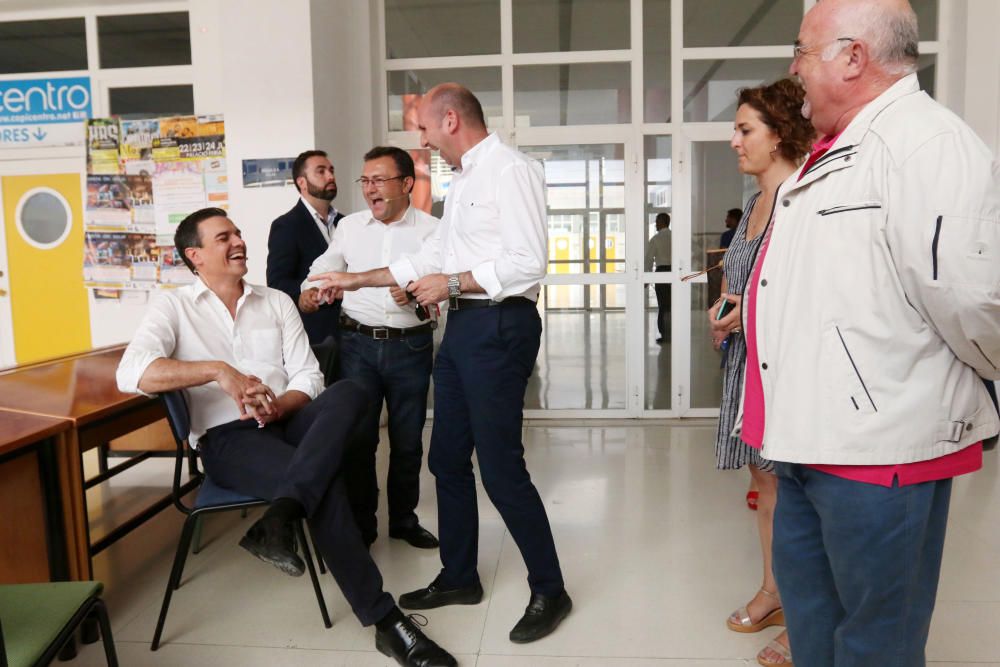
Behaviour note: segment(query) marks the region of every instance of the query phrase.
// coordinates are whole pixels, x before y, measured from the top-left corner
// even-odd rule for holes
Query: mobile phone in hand
[[[734,303],[724,299],[722,303],[717,312],[716,321],[723,319],[728,312],[734,307]]]

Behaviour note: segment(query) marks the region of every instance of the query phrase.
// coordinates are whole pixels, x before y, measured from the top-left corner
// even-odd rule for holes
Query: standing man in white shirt
[[[417,111],[422,146],[434,148],[455,170],[439,228],[418,254],[403,257],[389,267],[358,274],[329,273],[319,276],[332,291],[394,285],[406,288],[422,306],[449,301],[448,325],[434,367],[434,423],[428,464],[436,479],[443,570],[428,587],[401,596],[400,605],[409,609],[428,609],[450,604],[478,604],[484,594],[477,571],[478,513],[471,457],[475,450],[484,488],[501,515],[526,564],[531,597],[525,613],[509,634],[512,642],[523,643],[538,640],[555,630],[571,609],[546,512],[526,467],[521,436],[524,393],[539,350],[541,327],[536,302],[547,265],[547,226],[542,165],[506,145],[487,131],[479,101],[462,85],[451,83],[438,85],[425,94]]]
[[[666,272],[671,271],[671,244],[670,215],[665,212],[660,212],[655,219],[656,232],[647,243],[645,254],[645,271]],[[658,306],[657,325],[659,336],[655,341],[662,344],[665,340],[666,321],[670,313],[671,295],[671,284],[658,283],[653,286]]]
[[[387,287],[361,289],[344,295],[341,319],[341,377],[356,381],[368,390],[370,402],[346,461],[348,495],[364,541],[370,546],[377,536],[378,485],[375,466],[376,452],[379,442],[379,421],[383,400],[387,402],[390,451],[387,490],[390,538],[404,539],[415,548],[437,548],[438,539],[420,525],[415,510],[419,500],[419,479],[423,456],[422,433],[426,419],[427,399],[433,360],[433,328],[436,324],[423,309],[419,317],[413,304],[398,305]],[[364,272],[396,261],[405,253],[416,253],[437,227],[438,219],[410,205],[410,194],[415,182],[414,162],[409,154],[398,147],[376,146],[364,156],[363,174],[358,180],[369,208],[341,219],[327,250],[313,262],[308,274],[336,271]],[[304,280],[298,306],[305,314],[315,311],[320,302],[318,289]]]
[[[334,167],[323,150],[310,150],[302,153],[293,161],[292,172],[293,180],[299,193],[299,199],[293,208],[273,221],[269,232],[266,277],[268,286],[285,292],[295,303],[299,303],[300,287],[313,261],[326,250],[339,220],[344,217],[332,204],[338,193]],[[340,310],[340,301],[318,304],[309,311],[302,311],[302,319],[311,344],[316,344],[337,333]]]
[[[123,357],[116,374],[121,391],[151,393],[183,390],[191,414],[191,445],[197,447],[207,474],[220,486],[272,501],[262,518],[253,524],[239,544],[258,558],[298,577],[305,569],[297,551],[292,522],[308,517],[320,553],[362,625],[376,625],[376,648],[401,664],[417,667],[455,666],[455,659],[428,638],[398,610],[391,596],[382,589],[382,576],[366,549],[348,506],[342,464],[346,444],[365,409],[364,391],[356,383],[344,380],[323,390],[323,379],[293,302],[279,290],[246,284],[247,254],[240,232],[222,209],[208,208],[191,214],[177,226],[174,246],[197,278],[191,285],[157,295]]]

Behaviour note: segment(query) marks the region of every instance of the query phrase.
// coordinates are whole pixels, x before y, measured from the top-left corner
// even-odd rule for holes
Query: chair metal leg
[[[156,651],[159,647],[160,641],[172,594],[179,586],[181,576],[188,549],[189,549],[196,518],[189,515],[185,521],[182,531],[170,576],[169,578],[151,646],[151,651]]]
[[[65,642],[58,653],[58,659],[63,662],[70,661],[76,658],[77,654],[77,650],[76,637],[74,632]]]
[[[98,599],[94,606],[94,610],[105,650],[106,660],[108,667],[118,667],[118,661],[110,623],[106,607],[103,600]]]
[[[202,533],[204,518],[202,515],[198,515],[195,520],[195,525],[192,543],[192,552],[196,554],[200,553],[202,547],[201,542]]]
[[[320,574],[326,574],[326,569],[325,562],[316,542],[315,536],[311,527],[307,524],[308,532],[311,538],[314,551],[316,555],[316,560]]]
[[[303,522],[296,522],[296,528],[297,538],[302,547],[304,556],[320,609],[324,624],[326,628],[332,627],[332,623],[330,619],[323,594],[320,586],[312,556],[305,534],[303,527]]]

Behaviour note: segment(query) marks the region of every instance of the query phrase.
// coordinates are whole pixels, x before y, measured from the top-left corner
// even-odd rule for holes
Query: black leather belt
[[[536,303],[527,297],[517,296],[505,298],[501,301],[496,301],[491,299],[449,298],[449,311],[464,310],[473,308],[477,308],[523,304],[529,304],[533,305]]]
[[[340,322],[340,327],[342,330],[355,332],[371,337],[376,340],[384,340],[403,337],[431,332],[436,323],[429,322],[418,326],[407,328],[379,327],[373,327],[362,324],[350,318],[343,317]]]

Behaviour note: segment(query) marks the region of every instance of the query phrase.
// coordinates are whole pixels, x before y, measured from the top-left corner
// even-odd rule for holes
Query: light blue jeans
[[[775,471],[778,476],[778,500],[774,518],[773,567],[783,603],[794,663],[803,667],[916,667],[926,665],[924,652],[937,591],[951,491],[951,479],[904,486],[887,487],[852,481],[796,464],[776,463]]]

